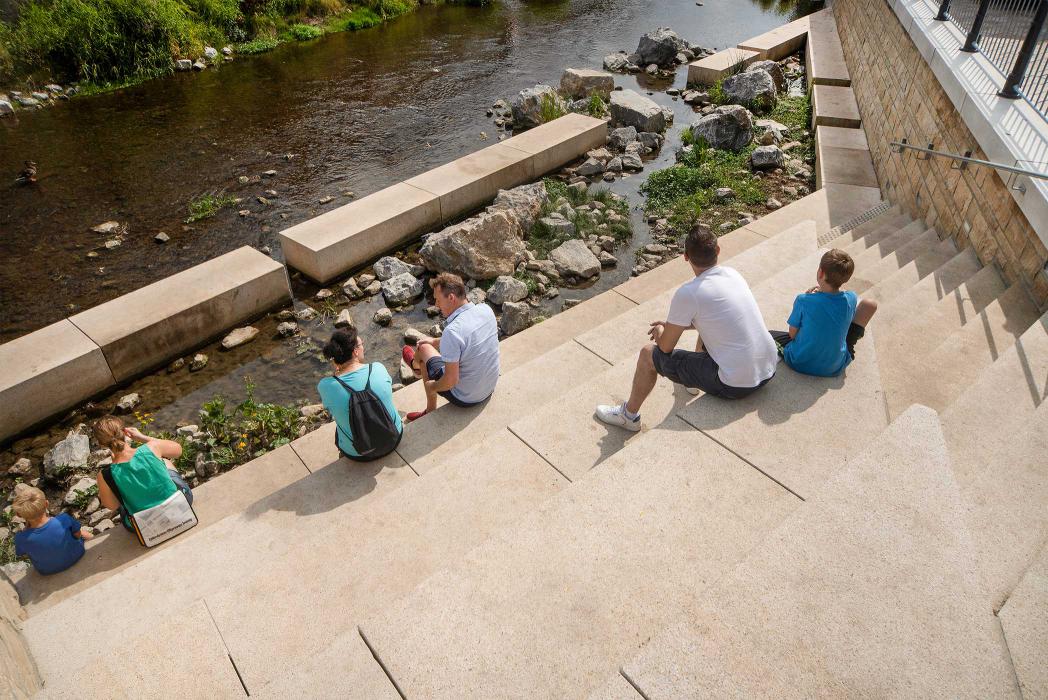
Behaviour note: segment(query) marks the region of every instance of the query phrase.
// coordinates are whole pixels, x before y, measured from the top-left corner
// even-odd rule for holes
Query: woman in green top
[[[190,504],[194,498],[188,485],[168,460],[177,459],[182,453],[181,445],[174,441],[148,437],[135,428],[127,428],[121,419],[107,415],[95,423],[93,430],[95,438],[99,445],[111,451],[113,463],[102,469],[97,477],[99,501],[104,507],[120,511],[126,528],[131,526],[127,514],[139,512],[162,503],[178,490],[182,490]],[[131,441],[140,443],[139,447],[132,449]]]

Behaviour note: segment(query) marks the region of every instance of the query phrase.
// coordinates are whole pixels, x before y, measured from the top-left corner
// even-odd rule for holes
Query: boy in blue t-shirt
[[[14,539],[16,556],[28,556],[37,572],[45,575],[57,573],[69,568],[81,558],[85,552],[84,541],[94,537],[90,532],[82,531],[80,523],[64,512],[53,518],[47,514],[48,502],[41,489],[29,487],[20,490],[12,506],[14,513],[28,522],[26,529],[15,534]]]
[[[849,280],[854,270],[854,260],[841,249],[831,249],[823,255],[817,274],[817,286],[796,297],[788,322],[789,332],[771,331],[772,336],[780,346],[782,355],[787,365],[796,371],[814,376],[837,376],[855,356],[855,343],[863,337],[865,328],[877,309],[876,301],[860,300],[854,291],[841,291],[841,286]]]

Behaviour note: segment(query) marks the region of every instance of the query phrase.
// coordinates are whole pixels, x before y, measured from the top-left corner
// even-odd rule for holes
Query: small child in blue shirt
[[[84,541],[93,538],[92,533],[81,530],[81,524],[65,512],[53,518],[48,515],[48,500],[39,488],[29,487],[21,490],[14,500],[13,512],[27,522],[27,528],[15,534],[14,539],[16,556],[28,556],[37,572],[46,575],[57,573],[69,568],[81,558],[85,551]]]
[[[841,249],[831,249],[823,255],[817,274],[817,286],[796,297],[788,322],[789,332],[772,331],[772,336],[780,346],[783,358],[787,365],[796,371],[814,376],[835,376],[842,372],[855,356],[855,345],[864,335],[865,327],[876,311],[876,301],[860,300],[855,292],[840,290],[854,273],[854,260]]]

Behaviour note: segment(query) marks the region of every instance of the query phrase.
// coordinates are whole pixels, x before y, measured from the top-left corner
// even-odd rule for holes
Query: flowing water
[[[484,112],[489,105],[537,83],[556,84],[564,67],[599,67],[605,53],[635,49],[639,35],[665,25],[702,47],[723,48],[813,11],[807,0],[705,0],[702,6],[683,0],[503,0],[487,7],[430,6],[371,30],[330,35],[315,41],[284,45],[269,54],[241,58],[205,72],[177,74],[107,95],[74,100],[0,122],[0,342],[8,340],[243,245],[269,246],[279,260],[278,231],[350,200],[347,191],[362,196],[493,143],[500,133]],[[212,363],[203,373],[148,376],[132,385],[166,421],[189,418],[202,401],[219,391],[235,394],[248,374],[260,382],[261,399],[306,398],[323,367],[309,343],[254,343],[229,353],[210,352]],[[690,122],[692,109],[660,92],[670,85],[640,76],[616,76],[617,85],[640,90],[676,110],[677,122],[658,158],[647,164],[646,172],[672,161],[680,127]],[[429,327],[421,304],[407,314],[398,314],[394,330],[371,333],[372,357],[393,369],[399,346],[392,337],[408,325]],[[185,224],[188,201],[207,192],[242,197],[244,202],[198,223]],[[623,250],[623,263],[587,291],[564,290],[563,298],[587,296],[625,280],[632,262],[631,249],[647,241],[646,225],[636,212],[637,239]],[[108,219],[125,223],[128,232],[120,248],[105,250],[105,237],[89,228]],[[39,180],[35,187],[9,187],[25,159],[38,162]],[[636,204],[644,173],[611,185]],[[354,318],[369,319],[382,297],[354,307]],[[239,176],[254,177],[271,168],[278,173],[260,183],[238,184]],[[296,296],[308,298],[317,288],[293,279]],[[277,190],[269,207],[254,199],[268,189]],[[172,240],[162,246],[152,237],[163,230]],[[262,320],[263,335],[272,336],[272,319]],[[683,87],[686,69],[681,67],[673,84]]]

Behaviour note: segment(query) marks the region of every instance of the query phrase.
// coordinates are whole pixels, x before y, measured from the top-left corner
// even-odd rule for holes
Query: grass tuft
[[[188,205],[189,216],[184,223],[191,223],[214,216],[222,209],[235,203],[235,197],[229,195],[208,193],[197,197],[190,201]]]

